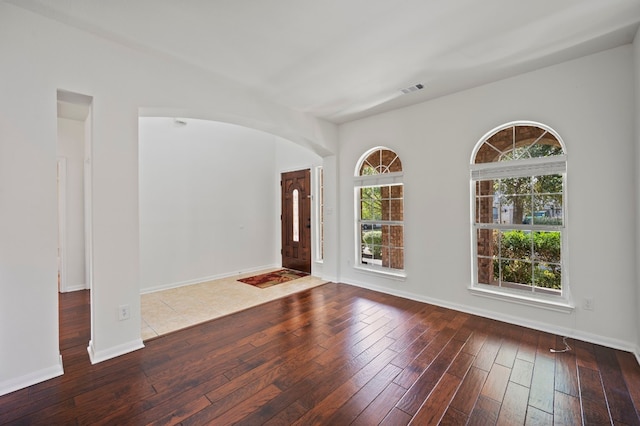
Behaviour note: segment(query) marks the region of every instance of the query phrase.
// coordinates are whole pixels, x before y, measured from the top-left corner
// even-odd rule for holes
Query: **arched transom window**
[[[553,130],[541,124],[528,122],[508,123],[490,132],[477,144],[473,154],[471,167],[473,219],[472,227],[473,243],[473,284],[471,288],[549,302],[547,305],[568,305],[568,294],[564,267],[566,228],[565,204],[566,156],[562,141]]]
[[[401,160],[395,152],[387,148],[377,147],[363,154],[357,166],[354,181],[356,204],[356,236],[357,266],[371,270],[401,275],[404,273],[404,232],[403,177]]]

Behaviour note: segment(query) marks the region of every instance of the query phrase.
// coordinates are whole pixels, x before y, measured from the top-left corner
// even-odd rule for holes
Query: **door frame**
[[[67,248],[66,239],[67,207],[66,186],[67,188],[67,160],[64,156],[57,158],[57,191],[58,213],[58,292],[66,292],[67,288],[66,266],[67,256],[66,252]]]

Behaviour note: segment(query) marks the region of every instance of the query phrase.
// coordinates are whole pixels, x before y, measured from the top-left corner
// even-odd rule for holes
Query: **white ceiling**
[[[6,0],[11,3],[132,47],[175,58],[238,82],[283,105],[338,123],[426,100],[616,46],[632,42],[640,21],[640,0],[538,0],[530,2],[519,0],[58,0]],[[404,96],[399,90],[418,83],[424,84],[424,89]]]

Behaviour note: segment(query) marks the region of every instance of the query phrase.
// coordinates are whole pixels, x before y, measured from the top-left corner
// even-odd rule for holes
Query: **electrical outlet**
[[[583,306],[584,310],[593,310],[594,308],[594,299],[590,297],[585,297],[583,301]]]
[[[130,317],[130,306],[128,305],[120,305],[118,308],[118,319],[119,321],[128,320]]]

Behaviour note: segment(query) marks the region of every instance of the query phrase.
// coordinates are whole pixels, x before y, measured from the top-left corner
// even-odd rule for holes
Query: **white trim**
[[[152,293],[158,291],[176,288],[221,279],[227,278],[246,273],[252,273],[268,269],[279,268],[280,264],[275,263],[273,264],[260,266],[242,270],[243,271],[237,271],[226,273],[203,277],[183,281],[163,284],[151,287],[146,287],[140,290],[140,294]]]
[[[85,289],[91,289],[93,281],[93,220],[92,209],[93,185],[92,148],[93,144],[92,139],[92,126],[93,120],[92,105],[90,105],[88,115],[85,121],[85,139],[83,169],[83,181],[84,221],[85,257]]]
[[[90,341],[87,349],[89,356],[92,365],[144,348],[145,347],[141,338],[134,339],[135,340],[112,347],[106,350],[96,351],[93,344],[93,340]]]
[[[312,240],[313,248],[312,254],[315,262],[318,263],[323,263],[324,242],[321,233],[324,229],[324,218],[325,218],[323,210],[324,200],[324,167],[320,165],[313,167],[312,180],[313,193],[312,191],[313,212],[312,216],[313,236]],[[322,186],[320,183],[320,175],[322,175]],[[322,217],[322,221],[319,219]]]
[[[59,355],[58,364],[15,378],[1,382],[0,383],[0,396],[5,395],[10,393],[60,376],[64,374],[63,364],[61,355]]]
[[[322,274],[320,278],[325,281],[330,282],[338,283],[342,281],[337,277],[339,276],[334,275]]]
[[[398,185],[403,185],[403,177],[404,173],[402,172],[393,172],[371,175],[366,175],[354,176],[353,181],[355,187],[373,187],[377,186]]]
[[[405,270],[399,270],[391,268],[378,268],[374,266],[366,266],[360,263],[355,265],[354,264],[354,269],[367,273],[380,276],[381,275],[393,279],[402,281],[406,281],[406,275]]]
[[[58,214],[58,265],[59,283],[58,290],[63,293],[69,291],[67,288],[67,234],[67,160],[65,157],[58,157],[57,162],[57,192]]]
[[[535,321],[525,320],[520,317],[515,317],[510,315],[506,315],[487,310],[449,302],[412,293],[364,283],[341,281],[344,283],[391,295],[434,305],[486,318],[497,320],[510,324],[517,325],[561,336],[566,336],[570,338],[601,345],[611,348],[634,353],[640,365],[640,349],[635,342],[630,342],[590,333],[572,328],[561,327],[546,323]]]
[[[550,310],[565,313],[571,313],[575,309],[575,305],[569,301],[558,296],[556,297],[551,296],[545,297],[545,295],[530,293],[519,290],[515,290],[510,293],[507,289],[501,288],[493,289],[481,284],[477,284],[467,289],[474,295],[521,304]]]
[[[67,286],[64,292],[73,292],[75,291],[86,290],[87,288],[86,284],[76,284],[78,285],[71,286]]]
[[[472,180],[490,180],[504,178],[529,177],[530,176],[560,174],[566,173],[566,166],[567,160],[565,155],[555,155],[557,156],[497,162],[473,164],[470,166],[471,176]]]

